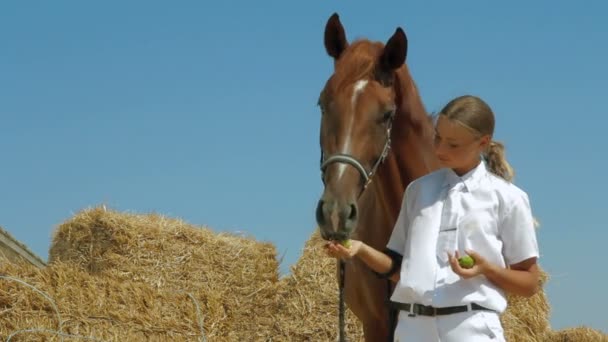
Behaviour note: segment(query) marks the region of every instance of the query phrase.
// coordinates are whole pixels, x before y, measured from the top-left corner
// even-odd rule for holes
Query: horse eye
[[[325,115],[325,109],[322,103],[321,104],[321,100],[320,99],[317,103],[317,107],[318,106],[322,116]]]
[[[383,121],[385,122],[393,118],[395,111],[393,110],[392,110],[385,112],[383,115]]]

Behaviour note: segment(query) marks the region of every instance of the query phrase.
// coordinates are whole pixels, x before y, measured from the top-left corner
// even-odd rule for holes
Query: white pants
[[[471,342],[484,341],[503,342],[505,341],[503,329],[498,314],[487,311],[472,311],[432,317],[419,315],[413,317],[409,317],[408,312],[400,311],[398,321],[395,331],[394,338],[394,342]]]

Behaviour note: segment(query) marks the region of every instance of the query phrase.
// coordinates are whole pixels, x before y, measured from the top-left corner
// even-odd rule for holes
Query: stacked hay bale
[[[196,340],[201,333],[197,323],[197,303],[191,300],[184,294],[163,293],[141,283],[133,282],[123,282],[101,277],[93,277],[87,273],[65,264],[58,263],[41,270],[27,264],[17,264],[5,263],[0,266],[0,272],[6,277],[1,280],[0,303],[1,318],[0,325],[0,335],[4,342],[10,335],[17,334],[10,341],[58,341],[57,335],[50,331],[56,331],[68,334],[90,337],[105,341],[155,341],[172,340],[179,341]],[[45,293],[48,298],[31,288],[28,284]],[[38,334],[25,331],[29,329],[41,330]]]
[[[50,252],[49,267],[37,273],[21,268],[5,268],[3,273],[21,278],[48,293],[56,302],[60,312],[71,319],[63,325],[65,331],[79,330],[80,334],[95,336],[103,340],[119,340],[118,336],[132,340],[142,340],[138,334],[145,334],[145,340],[195,340],[203,335],[200,325],[204,325],[204,336],[213,341],[264,340],[268,332],[259,329],[260,320],[264,320],[267,308],[275,303],[278,269],[276,250],[272,244],[258,242],[252,239],[231,234],[217,234],[208,229],[194,226],[158,215],[134,215],[96,208],[80,212],[57,229]],[[11,312],[4,314],[0,326],[0,333],[3,337],[11,331],[33,327],[58,328],[52,316],[38,324],[23,315],[41,307],[25,305],[19,311],[9,303],[28,303],[33,294],[24,292],[22,288],[12,287],[14,292],[2,292],[0,300]]]
[[[51,249],[49,266],[43,269],[24,264],[0,264],[0,339],[5,340],[9,335],[18,332],[11,341],[51,341],[60,340],[51,330],[109,341],[335,341],[337,337],[338,291],[336,279],[336,262],[323,254],[320,236],[315,232],[306,243],[302,257],[292,269],[292,274],[279,281],[276,248],[271,244],[232,234],[220,234],[159,215],[136,215],[109,211],[102,207],[82,211],[60,226],[55,233]],[[530,299],[510,297],[508,310],[502,318],[508,341],[608,341],[607,335],[584,327],[556,332],[549,329],[548,319],[549,307],[545,293],[541,292]],[[362,328],[356,318],[347,310],[346,331],[350,341],[362,341]],[[19,332],[32,327],[43,331],[37,332]],[[30,286],[49,294],[47,299]]]
[[[278,306],[276,310],[276,319],[272,335],[278,341],[336,341],[338,336],[338,285],[336,279],[336,261],[326,257],[322,249],[323,243],[318,233],[316,231],[306,243],[302,255],[297,263],[292,267],[291,275],[281,280],[278,295]],[[349,341],[363,341],[363,336],[362,326],[350,310],[346,310],[345,317],[345,331]]]
[[[508,307],[501,317],[501,321],[505,332],[506,341],[529,342],[535,342],[542,341],[549,328],[549,320],[550,306],[545,292],[544,287],[548,278],[547,274],[541,270],[541,290],[530,298],[508,295]]]

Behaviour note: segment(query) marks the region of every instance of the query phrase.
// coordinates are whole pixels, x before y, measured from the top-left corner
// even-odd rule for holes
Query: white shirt
[[[407,187],[400,212],[387,247],[403,256],[400,278],[391,297],[392,302],[417,303],[439,307],[452,306],[475,303],[502,313],[507,307],[506,294],[483,275],[464,280],[452,271],[448,261],[447,252],[454,254],[455,249],[463,256],[467,248],[476,251],[488,261],[502,267],[520,262],[532,257],[540,257],[528,195],[523,190],[486,170],[485,161],[460,178],[449,168],[441,169],[415,180]]]

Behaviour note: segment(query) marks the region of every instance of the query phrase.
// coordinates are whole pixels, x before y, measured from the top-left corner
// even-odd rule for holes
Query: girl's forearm
[[[500,267],[496,265],[490,265],[484,274],[489,280],[507,292],[525,297],[529,297],[535,294],[538,290],[539,271],[535,264],[528,270],[518,270]]]
[[[373,270],[378,273],[387,273],[392,269],[393,265],[393,260],[389,256],[384,253],[377,250],[365,244],[362,244],[361,248],[357,254],[357,257],[364,262],[367,266]],[[399,279],[399,271],[398,271],[391,275],[390,279],[396,283]]]

